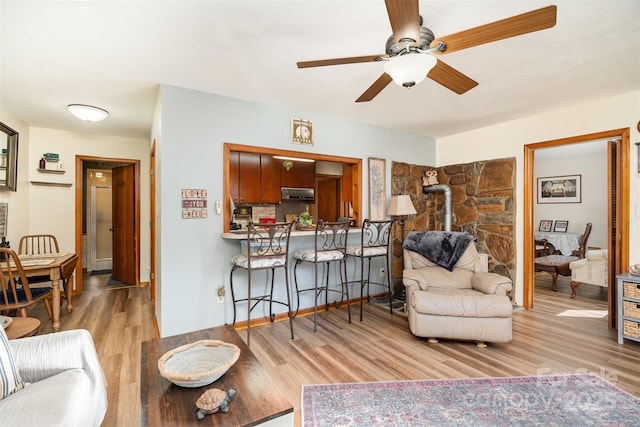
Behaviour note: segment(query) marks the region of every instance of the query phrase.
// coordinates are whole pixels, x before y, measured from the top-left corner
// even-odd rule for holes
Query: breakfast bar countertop
[[[247,232],[246,228],[241,230],[235,230],[230,232],[222,233],[221,235],[223,239],[232,240],[242,240],[247,238]],[[315,229],[310,230],[296,230],[291,232],[291,238],[307,236],[315,236]],[[353,227],[349,229],[349,234],[355,233],[359,234],[363,231],[361,228]]]

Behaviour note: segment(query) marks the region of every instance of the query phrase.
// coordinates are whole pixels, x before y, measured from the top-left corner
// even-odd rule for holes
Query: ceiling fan
[[[472,79],[436,58],[436,56],[553,27],[556,23],[556,15],[557,7],[553,5],[452,34],[445,37],[436,38],[430,29],[422,26],[422,18],[419,14],[418,0],[385,0],[387,10],[393,33],[386,42],[386,54],[361,56],[297,62],[298,68],[305,68],[356,63],[385,61],[384,72],[355,102],[369,102],[392,81],[404,87],[412,87],[427,77],[442,85],[458,94],[463,94],[479,84]]]

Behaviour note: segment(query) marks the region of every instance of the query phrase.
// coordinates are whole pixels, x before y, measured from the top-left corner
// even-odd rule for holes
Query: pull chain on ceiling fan
[[[305,68],[368,62],[385,62],[383,73],[355,102],[369,102],[392,81],[400,86],[409,87],[415,86],[427,77],[458,94],[463,94],[479,84],[477,82],[435,57],[441,55],[553,27],[556,23],[557,6],[553,5],[476,27],[443,37],[437,39],[428,28],[422,26],[422,18],[419,14],[418,0],[385,0],[387,10],[393,33],[387,42],[385,54],[297,62],[298,68]]]

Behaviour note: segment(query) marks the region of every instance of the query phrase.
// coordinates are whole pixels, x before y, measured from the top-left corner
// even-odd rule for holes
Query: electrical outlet
[[[223,304],[224,302],[225,293],[225,289],[224,285],[221,285],[217,290],[217,304]]]
[[[385,268],[380,268],[379,273],[380,277],[384,277],[385,275]]]

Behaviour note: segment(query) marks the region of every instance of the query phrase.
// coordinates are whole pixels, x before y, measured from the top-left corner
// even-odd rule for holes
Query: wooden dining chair
[[[28,235],[22,236],[20,240],[18,254],[35,255],[54,253],[59,253],[59,248],[57,240],[55,236],[50,234],[36,234],[32,235]]]
[[[580,238],[579,243],[579,248],[573,251],[572,250],[572,255],[577,257],[581,259],[585,258],[585,255],[588,247],[587,245],[588,241],[592,228],[592,223],[587,223],[584,232]]]
[[[22,317],[27,317],[27,311],[39,302],[43,302],[50,319],[52,319],[52,311],[50,301],[49,301],[52,296],[52,287],[39,287],[31,289],[18,255],[12,250],[8,248],[0,248],[0,254],[6,260],[0,263],[0,311],[8,311],[17,310]]]
[[[35,234],[33,235],[26,235],[21,237],[19,245],[18,254],[21,255],[44,255],[54,253],[59,253],[59,248],[57,240],[55,236],[50,234]],[[30,284],[50,282],[50,279],[47,274],[42,276],[33,276],[29,278]]]

